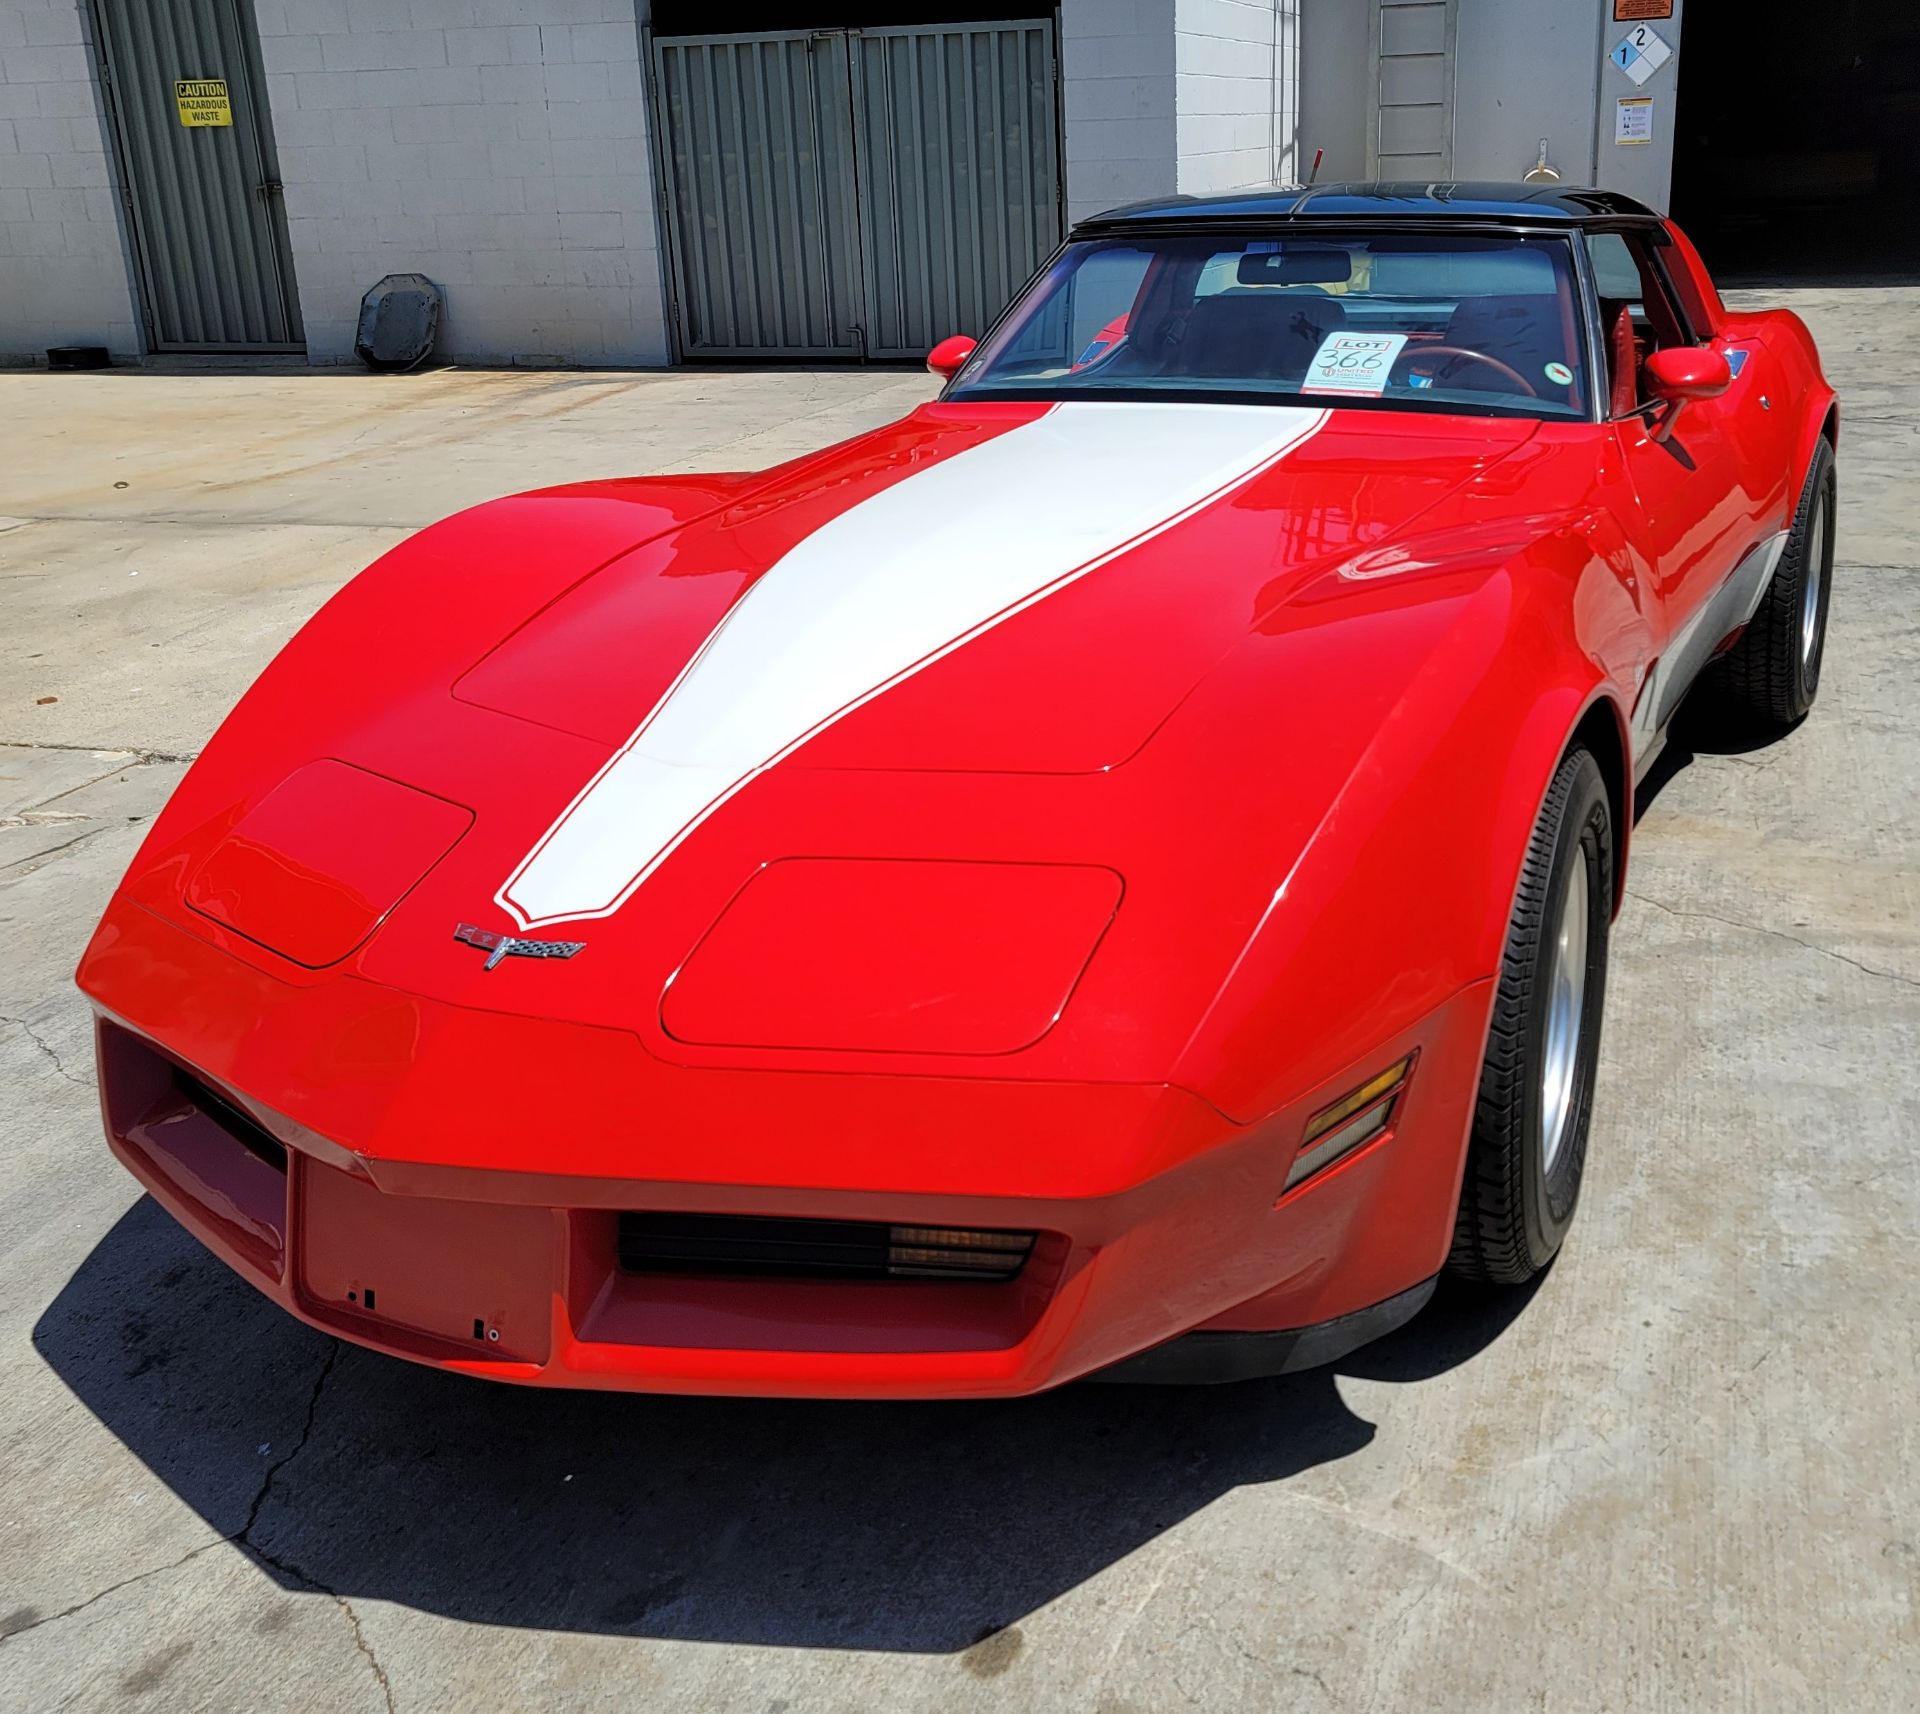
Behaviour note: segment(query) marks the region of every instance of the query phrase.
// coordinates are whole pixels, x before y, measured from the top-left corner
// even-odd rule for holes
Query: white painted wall
[[[1070,223],[1124,203],[1170,194],[1176,189],[1175,56],[1173,50],[1175,0],[1061,0],[1060,51],[1068,219]]]
[[[136,354],[141,342],[90,41],[90,25],[79,0],[0,0],[0,360],[35,357],[53,344],[104,344],[120,355]]]
[[[667,360],[662,274],[634,0],[255,0],[308,353],[316,362],[351,358],[360,296],[385,273],[418,271],[438,282],[447,294],[440,349],[455,358],[514,363],[651,364]]]
[[[1294,145],[1298,106],[1297,64],[1300,0],[1178,0],[1175,30],[1178,190],[1198,194],[1289,181],[1295,176]]]
[[[1204,193],[1283,180],[1293,174],[1298,102],[1299,0],[1062,0],[1061,59],[1069,221],[1077,220],[1118,204],[1175,193]]]

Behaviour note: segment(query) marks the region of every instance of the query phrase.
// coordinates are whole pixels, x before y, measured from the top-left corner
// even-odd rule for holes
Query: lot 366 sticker
[[[1405,334],[1364,334],[1337,332],[1326,336],[1308,367],[1302,391],[1308,394],[1347,394],[1374,397],[1383,395],[1393,366],[1408,338]]]

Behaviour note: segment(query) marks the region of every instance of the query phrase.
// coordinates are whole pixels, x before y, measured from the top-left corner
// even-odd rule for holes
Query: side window
[[[1629,415],[1649,399],[1641,374],[1647,356],[1654,350],[1692,344],[1694,338],[1646,240],[1636,234],[1600,233],[1587,235],[1586,241],[1601,313],[1601,333],[1607,350],[1613,416]]]

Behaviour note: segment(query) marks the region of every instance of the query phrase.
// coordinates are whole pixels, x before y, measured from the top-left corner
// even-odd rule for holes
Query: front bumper
[[[1174,1087],[699,1071],[656,1065],[624,1034],[464,1010],[355,980],[287,983],[126,901],[116,901],[80,975],[97,1008],[103,1111],[113,1152],[178,1220],[245,1278],[301,1320],[366,1346],[459,1372],[530,1384],[760,1396],[957,1397],[1031,1393],[1105,1368],[1195,1329],[1302,1329],[1401,1296],[1434,1274],[1445,1256],[1485,999],[1473,989],[1421,1024],[1419,1083],[1389,1135],[1289,1194],[1280,1194],[1309,1099],[1261,1124],[1241,1127]],[[625,1209],[1025,1230],[1039,1234],[1029,1261],[1012,1281],[774,1279],[630,1272],[620,1265],[617,1229]]]

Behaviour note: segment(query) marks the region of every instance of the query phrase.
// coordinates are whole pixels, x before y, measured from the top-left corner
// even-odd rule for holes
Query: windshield
[[[1048,267],[957,377],[953,398],[1205,397],[1440,409],[1471,413],[1582,419],[1587,413],[1587,386],[1570,244],[1556,237],[1441,237],[1320,231],[1274,237],[1142,236],[1073,243]]]

